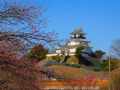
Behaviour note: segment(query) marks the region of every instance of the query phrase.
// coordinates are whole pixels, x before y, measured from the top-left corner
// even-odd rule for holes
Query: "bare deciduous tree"
[[[22,55],[27,53],[30,49],[30,48],[39,43],[42,44],[46,45],[47,48],[49,46],[47,45],[52,45],[56,43],[57,39],[57,35],[54,31],[52,32],[45,32],[44,27],[46,26],[46,22],[44,16],[42,15],[43,11],[42,7],[38,9],[37,7],[30,5],[30,3],[24,2],[23,1],[18,2],[7,0],[2,0],[0,3],[0,89],[6,89],[11,90],[9,89],[26,90],[30,90],[28,89],[34,90],[39,89],[36,85],[35,83],[43,78],[38,75],[41,75],[41,70],[39,67],[35,67],[34,64],[34,63],[27,62],[23,62],[25,61],[20,59]],[[40,77],[39,78],[38,80],[38,77],[36,82],[36,79],[36,75]],[[48,75],[50,74],[49,72]]]
[[[1,1],[0,15],[0,41],[4,41],[3,40],[7,41],[11,42],[10,41],[14,44],[13,42],[17,42],[15,41],[19,40],[28,46],[30,46],[29,47],[39,43],[47,46],[48,45],[55,44],[56,41],[58,41],[57,38],[57,33],[55,31],[51,32],[45,32],[44,28],[46,25],[46,18],[42,15],[43,11],[43,9],[41,8],[38,9],[37,7],[27,4],[28,5],[20,4],[24,2],[19,3],[13,2],[15,3],[8,1],[10,2],[4,2],[6,1],[2,2]]]
[[[112,47],[112,51],[113,53],[111,54],[118,58],[120,58],[120,39],[116,40],[113,42],[111,49]]]

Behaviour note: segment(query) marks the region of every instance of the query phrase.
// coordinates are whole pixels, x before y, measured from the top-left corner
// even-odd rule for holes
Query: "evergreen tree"
[[[48,49],[45,48],[41,45],[37,45],[30,51],[29,56],[31,59],[31,60],[35,60],[39,61],[45,59],[46,57],[47,52],[48,54]]]
[[[83,50],[85,47],[83,46],[81,46],[77,48],[75,53],[76,59],[77,57],[79,61],[79,65],[81,63],[80,59],[82,58]]]
[[[94,53],[96,57],[101,59],[102,57],[102,56],[106,53],[101,50],[96,50]]]

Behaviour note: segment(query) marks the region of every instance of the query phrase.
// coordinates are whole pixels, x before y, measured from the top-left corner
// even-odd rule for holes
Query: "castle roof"
[[[82,27],[78,29],[76,29],[72,32],[70,33],[73,34],[85,34],[87,33],[83,32]]]
[[[86,39],[80,39],[76,38],[76,39],[69,40],[67,41],[68,43],[72,41],[79,42],[81,41],[90,43],[90,41]]]
[[[87,48],[93,48],[93,47],[82,45],[71,45],[73,46],[66,45],[68,46],[63,46],[56,49],[57,50],[66,50],[79,47],[80,46],[85,46]]]
[[[72,46],[68,46],[69,50],[70,49],[76,48],[80,46],[84,46],[86,48],[93,48],[89,46],[79,45],[74,45]]]

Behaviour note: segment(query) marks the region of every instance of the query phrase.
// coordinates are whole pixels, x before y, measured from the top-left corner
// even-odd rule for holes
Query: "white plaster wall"
[[[67,44],[71,46],[74,45],[78,45],[79,43],[80,42],[75,42],[73,41]]]
[[[57,54],[48,54],[45,56],[49,57],[53,56],[57,56]]]
[[[76,55],[74,54],[70,54],[70,56]]]
[[[70,52],[76,52],[76,48],[72,48],[74,49],[70,49]]]
[[[61,53],[61,50],[56,50],[56,53]]]

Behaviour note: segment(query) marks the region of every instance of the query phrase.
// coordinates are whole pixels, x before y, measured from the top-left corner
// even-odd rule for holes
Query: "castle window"
[[[76,35],[76,37],[79,37],[79,35]]]
[[[71,36],[74,37],[74,35]]]

